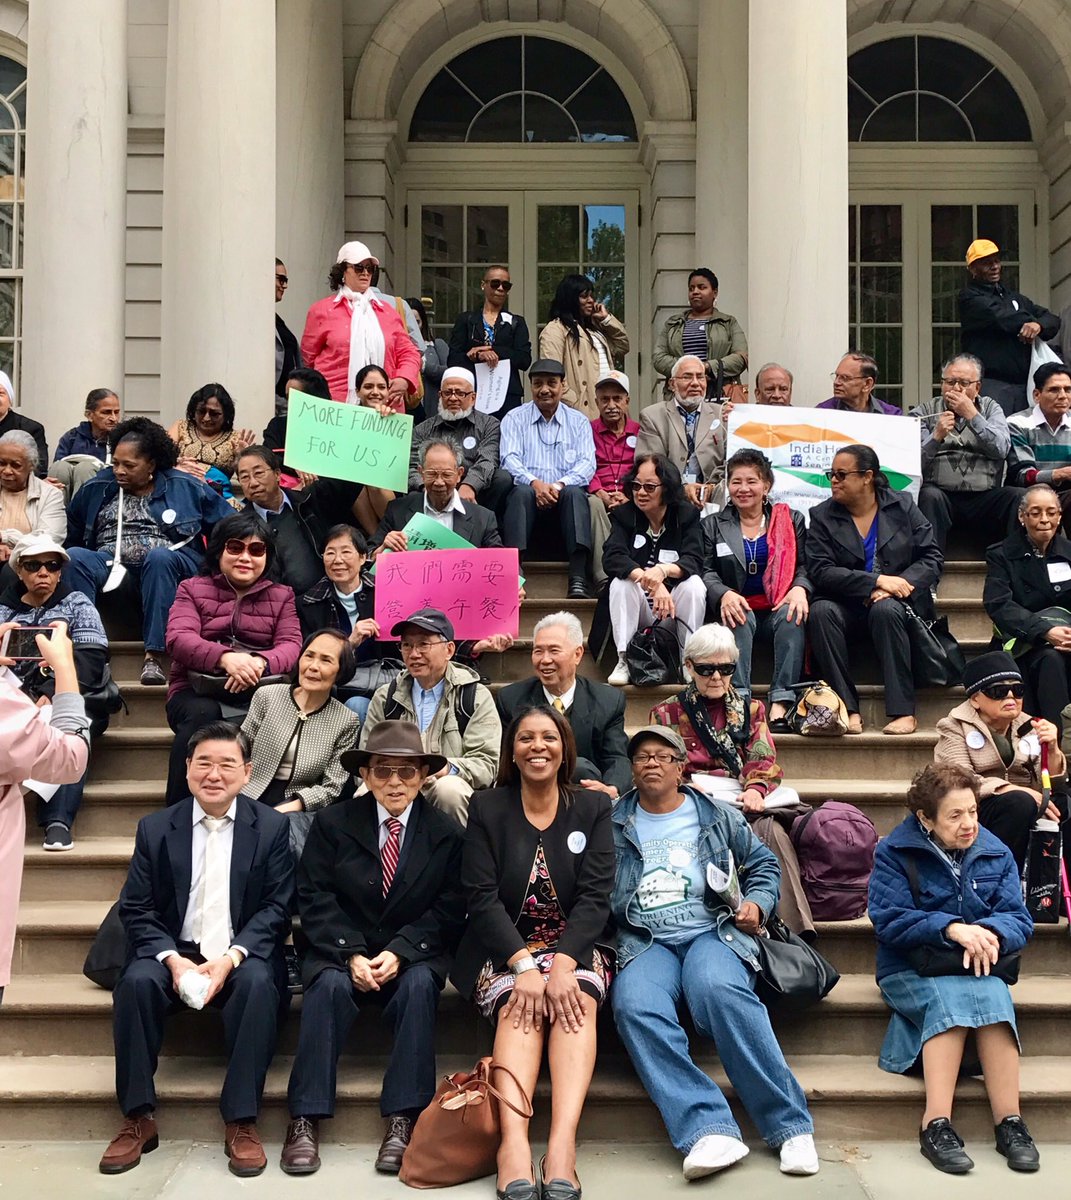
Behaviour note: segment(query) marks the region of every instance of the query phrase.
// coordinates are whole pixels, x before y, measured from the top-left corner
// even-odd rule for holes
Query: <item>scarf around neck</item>
[[[727,721],[722,729],[715,728],[706,698],[701,696],[693,681],[678,698],[705,749],[715,760],[723,763],[729,775],[738,780],[742,776],[743,762],[740,747],[746,744],[749,734],[749,706],[745,698],[730,685],[722,700]]]
[[[360,404],[354,381],[357,373],[365,366],[373,363],[382,368],[385,364],[385,340],[374,306],[375,299],[370,288],[361,294],[342,284],[335,296],[335,304],[344,301],[349,302],[351,310],[349,359],[347,370],[347,387],[346,404]]]

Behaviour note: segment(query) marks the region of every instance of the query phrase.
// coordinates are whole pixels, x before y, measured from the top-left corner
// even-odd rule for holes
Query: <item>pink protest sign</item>
[[[434,607],[444,612],[452,623],[458,640],[483,638],[500,632],[516,637],[519,630],[519,557],[516,548],[395,552],[381,557],[377,565],[375,591],[375,617],[381,628],[380,639],[389,639],[392,626],[421,608]]]

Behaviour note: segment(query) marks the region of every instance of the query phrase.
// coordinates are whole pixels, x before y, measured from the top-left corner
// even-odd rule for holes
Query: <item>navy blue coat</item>
[[[927,945],[952,946],[942,932],[954,921],[982,925],[1000,936],[1002,954],[1021,950],[1033,933],[1033,924],[1023,900],[1019,873],[1009,848],[985,828],[980,828],[975,842],[964,857],[959,881],[914,816],[910,815],[878,844],[869,887],[869,912],[878,941],[876,978],[880,981],[884,976],[911,969],[906,952]],[[920,898],[916,906],[904,864],[909,859],[916,861]]]

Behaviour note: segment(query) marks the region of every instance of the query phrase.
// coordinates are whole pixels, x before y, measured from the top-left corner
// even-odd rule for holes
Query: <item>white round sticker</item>
[[[161,516],[163,521],[167,524],[171,524],[176,520],[177,514],[173,509],[168,508],[164,510]]]
[[[1020,749],[1026,758],[1035,758],[1040,756],[1040,741],[1036,733],[1030,732],[1020,739]]]
[[[689,866],[691,862],[691,855],[685,848],[678,846],[671,849],[669,853],[668,860],[670,865],[676,868],[683,868]]]
[[[637,439],[636,435],[629,435],[626,439],[626,445],[632,448],[636,447],[637,443]]]
[[[464,439],[462,444],[465,449],[472,449],[476,447],[477,443],[476,437],[470,435],[465,438]]]
[[[982,749],[986,743],[986,739],[983,733],[977,729],[970,729],[966,735],[966,743],[968,747],[975,750]]]
[[[567,837],[567,845],[570,851],[575,854],[579,854],[585,849],[587,842],[586,835],[581,831],[574,831]]]
[[[641,534],[637,534],[634,538],[634,548],[641,548],[645,544],[646,540],[645,536]]]

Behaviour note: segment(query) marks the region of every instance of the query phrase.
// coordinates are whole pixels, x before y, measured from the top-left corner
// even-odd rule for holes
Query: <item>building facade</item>
[[[279,254],[292,281],[279,311],[298,334],[342,241],[360,237],[382,258],[387,290],[430,297],[440,331],[474,301],[483,264],[506,261],[515,282],[509,305],[538,327],[557,279],[570,271],[588,272],[632,336],[626,369],[642,404],[657,392],[650,351],[666,317],[685,306],[689,268],[708,265],[720,276],[719,306],[744,324],[753,366],[774,358],[796,372],[796,403],[815,404],[830,394],[829,373],[848,343],[876,354],[883,396],[909,407],[930,393],[940,360],[954,344],[964,248],[975,235],[995,238],[1020,289],[1057,310],[1071,302],[1071,8],[1054,0],[218,0],[0,0],[0,226],[0,365],[17,379],[20,404],[55,429],[71,424],[89,387],[108,385],[121,391],[127,411],[173,419],[199,384],[218,379],[236,396],[241,424],[260,429],[272,410],[271,262]]]

